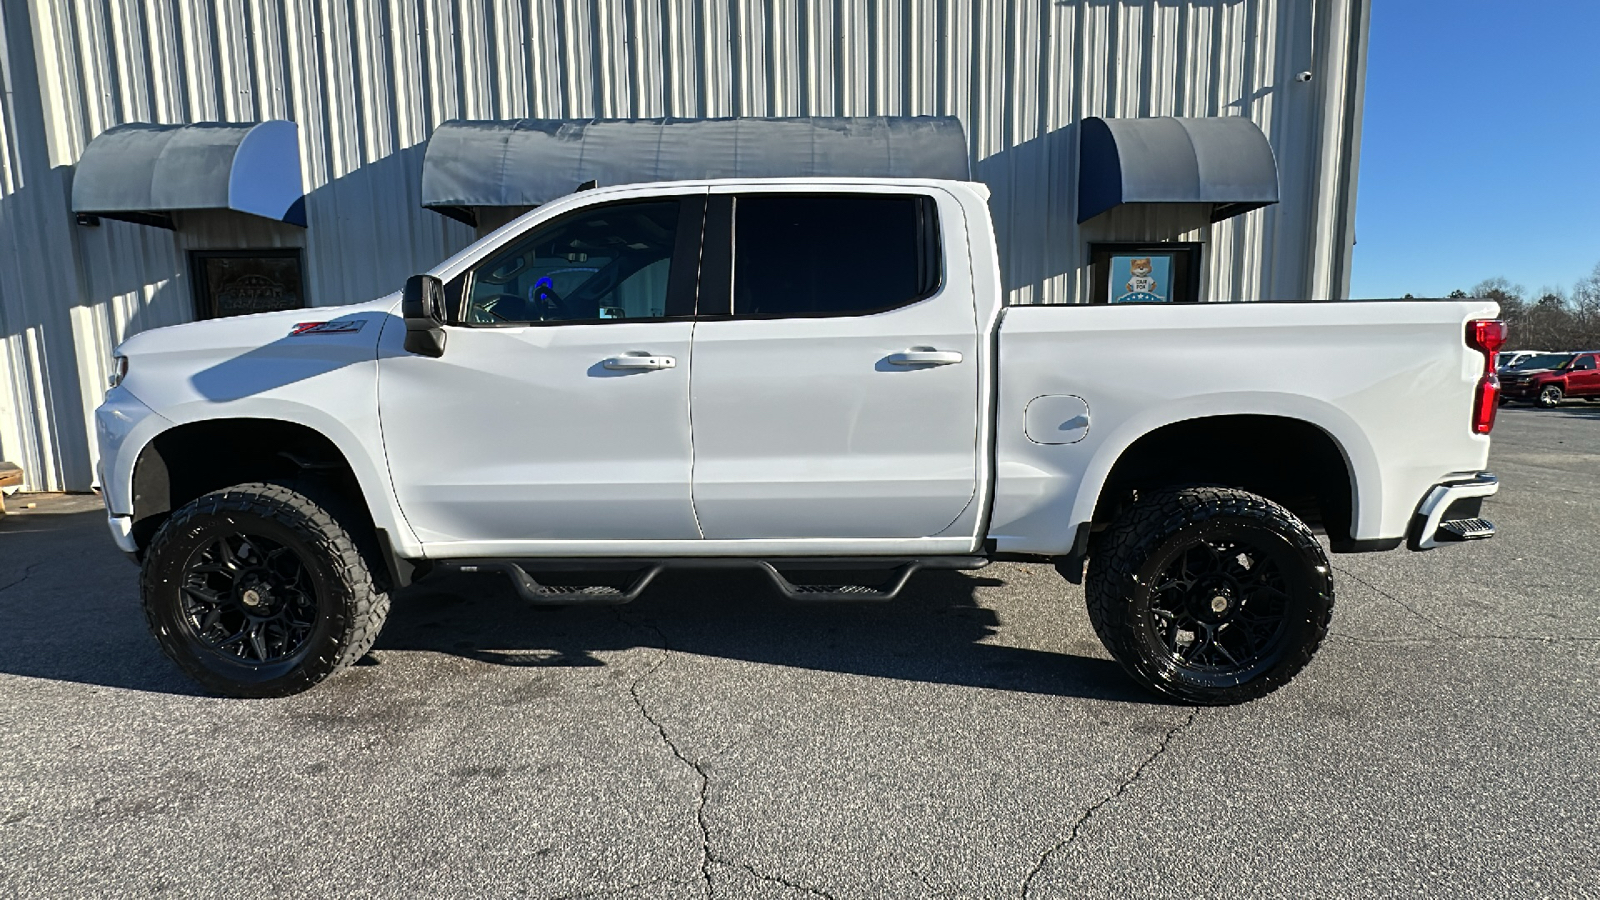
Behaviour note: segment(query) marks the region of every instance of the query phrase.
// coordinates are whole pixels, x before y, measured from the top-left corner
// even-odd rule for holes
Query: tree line
[[[1530,296],[1522,286],[1509,283],[1505,278],[1491,278],[1477,284],[1469,291],[1454,290],[1449,296],[1453,298],[1474,297],[1494,300],[1501,305],[1501,318],[1507,322],[1509,335],[1506,349],[1559,351],[1600,350],[1600,263],[1588,276],[1579,280],[1569,293],[1558,287],[1541,289],[1536,297]]]

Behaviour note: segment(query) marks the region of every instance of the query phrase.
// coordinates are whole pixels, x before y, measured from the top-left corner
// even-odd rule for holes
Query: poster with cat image
[[[1147,254],[1143,255],[1115,255],[1110,258],[1109,274],[1110,282],[1107,294],[1113,303],[1168,302],[1171,288],[1171,257],[1167,255]]]

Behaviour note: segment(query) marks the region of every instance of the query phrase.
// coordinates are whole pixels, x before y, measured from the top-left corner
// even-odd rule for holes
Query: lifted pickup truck
[[[1502,401],[1522,400],[1535,402],[1546,408],[1556,408],[1567,398],[1581,398],[1600,402],[1600,352],[1580,352],[1574,353],[1537,355],[1500,371],[1503,386]]]
[[[892,598],[917,568],[976,569],[997,558],[1048,561],[1086,588],[1089,618],[1111,654],[1144,686],[1186,703],[1225,704],[1256,698],[1288,682],[1312,657],[1328,628],[1335,589],[1319,530],[1335,553],[1427,547],[1493,535],[1478,506],[1498,485],[1484,470],[1498,397],[1492,362],[1505,334],[1488,301],[1005,306],[985,188],[972,182],[805,179],[666,183],[581,191],[525,215],[377,302],[201,322],[140,333],[118,348],[119,379],[97,413],[102,479],[114,540],[142,563],[142,603],[164,652],[208,689],[233,696],[278,696],[307,689],[361,657],[375,642],[393,589],[446,568],[503,571],[529,603],[628,602],[664,567],[760,567],[793,599]]]

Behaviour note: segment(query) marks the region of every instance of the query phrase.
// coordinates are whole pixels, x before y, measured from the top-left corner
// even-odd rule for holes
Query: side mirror
[[[444,352],[446,337],[443,327],[445,320],[445,296],[442,282],[436,276],[419,274],[409,278],[404,286],[401,308],[406,327],[404,349],[409,352],[438,358]]]

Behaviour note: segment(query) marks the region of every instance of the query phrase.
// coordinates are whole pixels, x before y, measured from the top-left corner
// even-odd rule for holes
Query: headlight
[[[124,356],[113,356],[112,372],[108,379],[110,388],[116,388],[126,376],[128,369],[128,358]]]

